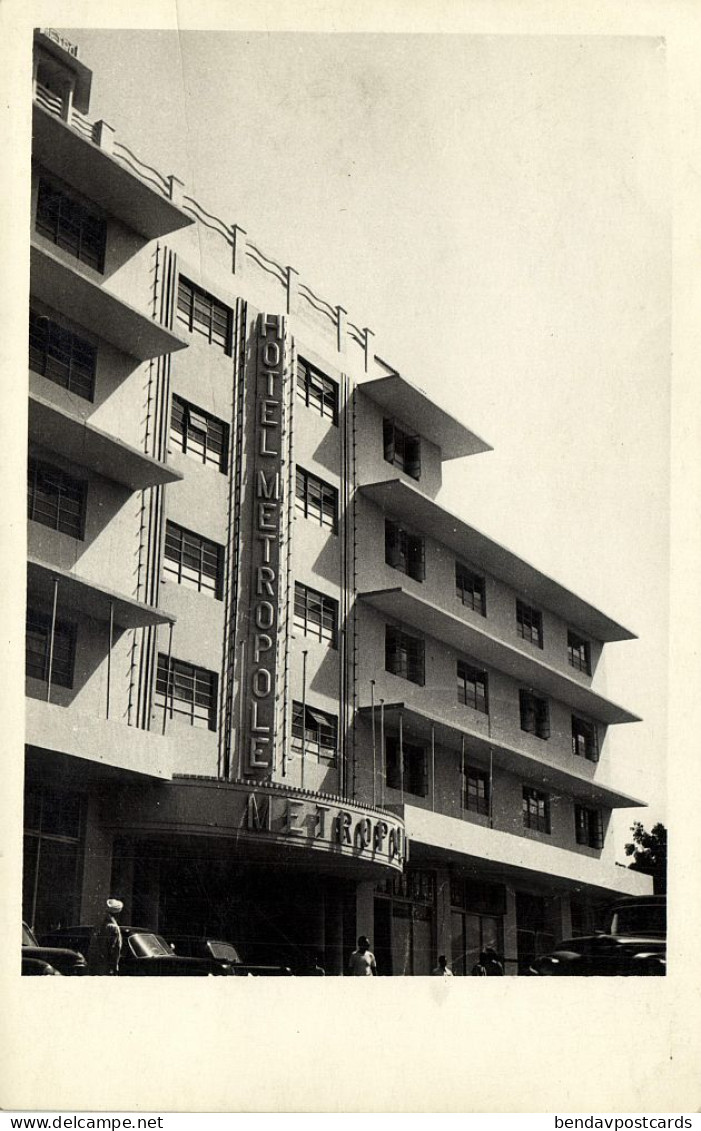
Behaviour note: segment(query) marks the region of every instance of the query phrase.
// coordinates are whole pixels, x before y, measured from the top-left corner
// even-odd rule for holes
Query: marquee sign
[[[250,624],[247,645],[247,670],[245,688],[248,731],[245,752],[246,776],[265,780],[271,776],[274,762],[277,639],[280,575],[280,553],[282,506],[282,426],[284,351],[284,322],[282,316],[260,313],[258,323],[257,354],[252,465],[252,484],[253,506],[251,547],[252,566]]]

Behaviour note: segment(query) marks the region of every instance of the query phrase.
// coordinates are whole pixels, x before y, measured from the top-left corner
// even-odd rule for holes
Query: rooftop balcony
[[[520,683],[538,690],[570,706],[578,712],[609,725],[613,724],[640,721],[637,716],[611,702],[567,675],[545,664],[540,659],[502,641],[490,633],[399,585],[395,587],[358,593],[358,597],[386,616],[413,627],[426,635],[447,643],[450,647],[508,675]]]
[[[29,401],[29,438],[43,447],[63,455],[72,462],[85,467],[134,491],[181,480],[182,474],[119,439],[72,415],[30,390]]]
[[[593,805],[609,808],[644,807],[645,802],[595,778],[598,765],[572,757],[571,769],[558,754],[549,753],[547,743],[543,743],[543,752],[536,758],[528,751],[506,742],[497,735],[488,735],[434,709],[429,705],[423,706],[405,702],[385,702],[384,707],[385,730],[396,731],[401,714],[404,738],[408,742],[418,742],[427,747],[433,738],[438,749],[459,751],[465,741],[466,754],[472,763],[480,761],[484,767],[488,766],[491,752],[494,767],[522,776],[525,781],[537,779],[538,783],[552,792],[562,792]],[[372,706],[364,702],[359,709],[359,714],[367,719],[372,715]],[[376,727],[379,726],[380,709],[376,701],[375,710]]]
[[[405,804],[402,814],[413,860],[444,858],[451,863],[476,864],[482,873],[492,873],[495,877],[507,875],[517,882],[532,883],[535,875],[546,886],[561,890],[562,886],[623,895],[646,895],[651,893],[653,880],[649,877],[597,859],[538,841],[445,816]]]
[[[361,493],[386,513],[406,521],[410,527],[424,533],[468,560],[477,563],[488,573],[505,582],[518,592],[528,595],[529,599],[556,614],[574,627],[578,627],[595,639],[604,642],[636,639],[635,634],[553,580],[492,539],[447,510],[412,485],[399,478],[392,479],[362,486]]]
[[[149,241],[194,223],[193,218],[185,213],[176,201],[181,188],[177,178],[164,176],[135,157],[127,147],[116,141],[113,130],[104,122],[91,122],[61,98],[44,87],[37,84],[33,109],[33,155],[35,159]]]
[[[188,347],[187,341],[87,277],[47,247],[33,240],[30,254],[31,294],[104,340],[141,362]]]
[[[376,358],[377,362],[387,368],[387,376],[361,383],[358,387],[362,394],[371,399],[392,417],[414,429],[419,434],[433,443],[440,449],[443,460],[450,460],[493,450],[491,446],[439,406],[417,387]]]
[[[45,604],[50,604],[54,590],[57,584],[61,613],[78,611],[93,619],[109,623],[111,618],[116,628],[125,629],[175,623],[175,617],[169,613],[123,594],[111,591],[89,579],[30,557],[28,561],[28,593],[43,599]]]

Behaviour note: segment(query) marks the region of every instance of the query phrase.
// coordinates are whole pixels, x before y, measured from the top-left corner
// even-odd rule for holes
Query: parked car
[[[66,945],[48,946],[40,945],[29,926],[22,922],[22,975],[48,974],[81,975],[87,973],[87,963],[82,953],[76,947],[68,949]]]
[[[146,928],[120,925],[122,936],[122,949],[119,966],[119,976],[219,976],[232,974],[230,964],[210,957],[193,957],[177,955],[162,936]],[[79,947],[89,955],[90,941],[94,928],[88,924],[60,929],[43,936],[42,942],[49,946],[63,946]]]
[[[543,976],[663,976],[666,972],[666,898],[662,895],[618,900],[607,909],[605,929],[592,935],[572,938],[559,942],[552,952],[536,958],[529,969],[532,974]]]
[[[226,964],[229,972],[235,976],[292,976],[292,971],[288,966],[281,964],[271,964],[249,963],[242,958],[239,950],[230,942],[204,936],[168,935],[168,940],[177,955],[204,958]]]

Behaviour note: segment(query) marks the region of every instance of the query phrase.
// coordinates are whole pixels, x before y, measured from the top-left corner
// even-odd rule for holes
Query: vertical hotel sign
[[[281,316],[260,313],[258,325],[254,428],[253,476],[252,575],[246,687],[248,729],[246,775],[264,780],[272,774],[274,758],[276,680],[276,643],[279,605],[282,502],[282,428],[284,349],[284,324]]]

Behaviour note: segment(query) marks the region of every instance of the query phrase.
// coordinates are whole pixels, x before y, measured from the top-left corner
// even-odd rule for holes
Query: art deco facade
[[[613,808],[642,804],[610,784],[607,729],[635,718],[593,689],[603,645],[632,634],[437,503],[443,461],[475,456],[489,447],[377,355],[371,332],[313,292],[291,267],[279,265],[247,232],[188,196],[183,185],[137,158],[107,123],[89,119],[91,74],[62,36],[48,30],[35,35],[29,380],[27,690],[24,915],[38,929],[92,920],[108,893],[126,901],[125,919],[168,932],[212,933],[254,950],[262,942],[316,956],[329,973],[341,973],[357,932],[370,934],[382,973],[425,974],[445,952],[457,972],[468,972],[482,945],[494,944],[514,974],[554,937],[589,927],[594,909],[613,894],[647,892],[649,879],[615,866],[608,826]]]

